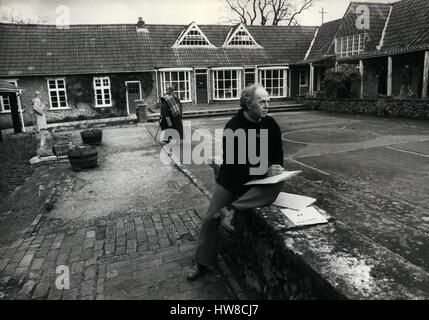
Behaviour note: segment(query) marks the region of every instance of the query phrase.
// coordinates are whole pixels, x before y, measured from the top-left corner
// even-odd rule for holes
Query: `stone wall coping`
[[[364,99],[356,98],[314,98],[307,97],[303,98],[300,98],[300,100],[317,101],[338,101],[355,102],[353,101],[360,102],[373,102],[384,101],[388,103],[401,102],[416,102],[429,103],[429,98],[419,99],[420,98],[405,99],[407,98],[402,99],[398,98],[388,98],[390,97],[382,98],[362,98]]]
[[[373,300],[429,299],[429,273],[414,265],[400,256],[368,239],[340,221],[329,222],[328,224],[311,226],[297,229],[285,229],[284,215],[273,206],[257,209],[255,214],[266,223],[281,245],[281,249],[297,258],[302,266],[317,278],[333,289],[340,296],[346,299]]]
[[[330,218],[328,224],[291,228],[288,220],[278,207],[271,205],[266,207],[255,209],[252,219],[256,219],[268,229],[268,233],[272,235],[279,247],[278,249],[284,252],[286,256],[295,258],[296,263],[306,270],[315,282],[320,283],[328,291],[335,292],[336,296],[344,299],[365,300],[429,300],[429,273],[411,263],[400,256],[372,241],[340,221]],[[212,161],[210,165],[216,173],[220,166]]]

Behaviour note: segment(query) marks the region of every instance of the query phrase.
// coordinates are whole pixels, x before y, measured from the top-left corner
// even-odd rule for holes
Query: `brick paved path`
[[[66,190],[79,186],[72,195],[86,187],[76,183],[91,172],[74,173],[66,171],[68,178],[61,181],[61,187],[57,189],[58,201],[50,213],[44,212],[31,233],[18,233],[13,242],[5,240],[0,243],[0,299],[235,299],[236,297],[221,272],[217,270],[195,282],[188,282],[184,276],[184,272],[192,263],[195,246],[201,221],[200,217],[208,201],[191,182],[174,168],[169,173],[169,180],[156,179],[157,172],[153,170],[150,178],[148,172],[144,172],[145,188],[155,191],[174,189],[150,203],[142,204],[121,208],[116,212],[106,204],[106,214],[93,213],[88,215],[84,206],[79,208],[83,214],[74,213],[69,220],[57,210],[66,202],[62,197]],[[159,163],[159,156],[151,153],[136,153],[136,149],[153,148],[151,141],[144,128],[129,128],[127,129],[106,129],[103,138],[110,151],[121,152],[130,157],[143,158],[146,164],[151,161]],[[55,284],[60,273],[56,273],[57,267],[62,265],[67,266],[70,272],[70,289],[58,290]],[[109,174],[109,151],[105,155],[107,165],[100,164],[99,175]],[[179,199],[180,189],[188,192],[195,200]],[[110,192],[114,194],[118,193],[119,182],[111,181]],[[129,182],[130,187],[142,190],[141,182],[137,180]],[[98,190],[96,186],[89,184],[93,191],[88,194],[97,194]],[[15,227],[12,231],[28,228],[25,224]],[[128,137],[137,131],[140,135],[134,140]],[[126,146],[119,138],[124,136],[128,142]],[[115,148],[117,141],[121,141],[119,150]],[[115,171],[112,173],[120,178],[120,172]],[[176,203],[176,208],[170,208],[171,203]],[[135,193],[130,192],[130,202]]]

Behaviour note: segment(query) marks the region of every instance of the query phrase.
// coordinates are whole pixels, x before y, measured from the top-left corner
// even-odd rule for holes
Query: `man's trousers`
[[[207,266],[214,265],[217,260],[217,232],[221,219],[218,213],[220,209],[228,205],[231,205],[238,209],[239,213],[252,209],[265,206],[274,202],[278,196],[282,188],[283,182],[267,185],[256,185],[237,199],[234,200],[235,196],[219,184],[217,184],[203,222],[198,242],[195,258],[197,263]]]

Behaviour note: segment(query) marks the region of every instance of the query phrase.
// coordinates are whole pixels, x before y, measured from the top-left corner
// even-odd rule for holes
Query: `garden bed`
[[[0,144],[0,201],[2,201],[17,187],[23,184],[26,178],[30,176],[33,172],[33,169],[28,160],[36,155],[36,143],[34,134],[19,134],[17,135],[3,135],[4,140]]]

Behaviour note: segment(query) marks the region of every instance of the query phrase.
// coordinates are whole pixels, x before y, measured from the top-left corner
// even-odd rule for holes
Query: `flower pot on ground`
[[[73,170],[78,171],[89,168],[97,167],[98,163],[98,152],[96,148],[92,146],[88,145],[84,145],[80,146],[76,146],[68,152],[68,158]]]
[[[98,129],[89,129],[81,132],[81,137],[84,144],[95,146],[96,145],[100,145],[102,140],[102,130]]]
[[[68,154],[68,153],[72,148],[72,143],[70,142],[68,143],[60,143],[54,144],[53,149],[53,151],[54,155],[59,156],[64,156]]]

